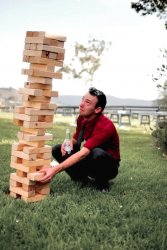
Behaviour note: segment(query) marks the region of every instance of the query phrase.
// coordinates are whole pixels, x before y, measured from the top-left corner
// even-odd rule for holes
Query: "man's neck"
[[[93,114],[87,117],[84,116],[84,120],[86,121],[90,121],[93,120],[98,116],[100,115],[98,114]]]

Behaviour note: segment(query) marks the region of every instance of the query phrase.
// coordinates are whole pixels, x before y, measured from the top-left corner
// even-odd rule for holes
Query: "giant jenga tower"
[[[26,31],[25,46],[23,54],[23,62],[29,63],[29,69],[23,69],[22,74],[27,75],[27,82],[25,82],[24,87],[19,89],[19,92],[22,96],[22,102],[21,106],[15,107],[14,114],[14,123],[21,127],[18,133],[18,143],[14,143],[12,146],[11,157],[11,167],[16,169],[15,173],[11,173],[10,178],[10,195],[15,198],[20,198],[28,202],[40,201],[50,193],[49,183],[41,185],[37,182],[44,174],[36,172],[45,166],[51,165],[51,146],[46,145],[46,141],[52,140],[53,138],[52,134],[46,133],[46,129],[52,127],[53,123],[54,113],[56,106],[55,104],[51,103],[51,97],[58,96],[58,92],[52,90],[52,82],[53,78],[58,79],[62,79],[62,73],[59,72],[63,64],[65,51],[64,48],[64,42],[66,41],[66,37],[53,35],[48,35],[44,32],[30,31]]]

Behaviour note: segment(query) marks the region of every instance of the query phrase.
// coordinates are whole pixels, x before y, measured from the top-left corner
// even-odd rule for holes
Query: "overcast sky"
[[[164,22],[153,16],[142,17],[130,8],[131,0],[29,0],[5,0],[0,2],[0,28],[1,34],[0,45],[0,87],[12,87],[17,89],[24,86],[24,82],[27,80],[27,76],[21,75],[21,69],[30,67],[27,63],[22,63],[22,57],[25,35],[27,30],[45,31],[52,34],[56,34],[66,36],[67,40],[65,45],[66,51],[65,61],[70,58],[71,47],[76,40],[81,43],[87,40],[89,36],[100,39],[113,42],[111,48],[108,52],[103,60],[101,67],[95,76],[93,85],[102,90],[107,94],[123,98],[135,98],[149,100],[155,99],[158,94],[156,84],[152,82],[152,74],[161,63],[159,58],[160,54],[159,49],[166,48],[167,32],[164,27]],[[54,90],[58,90],[60,94],[78,94],[83,95],[88,86],[85,86],[84,81],[78,81],[68,80],[66,76],[63,76],[63,80],[54,80]]]

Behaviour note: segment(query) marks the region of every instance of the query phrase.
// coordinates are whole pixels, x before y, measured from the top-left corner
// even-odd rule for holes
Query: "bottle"
[[[69,155],[71,152],[70,139],[70,130],[68,127],[66,130],[66,135],[64,143],[65,145],[65,150]]]

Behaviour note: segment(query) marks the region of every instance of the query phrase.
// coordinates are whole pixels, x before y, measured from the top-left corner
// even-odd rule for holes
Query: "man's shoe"
[[[103,181],[105,180],[101,181],[103,180],[95,180],[93,185],[98,191],[105,192],[109,191],[110,187],[109,185],[109,181],[107,180]]]

